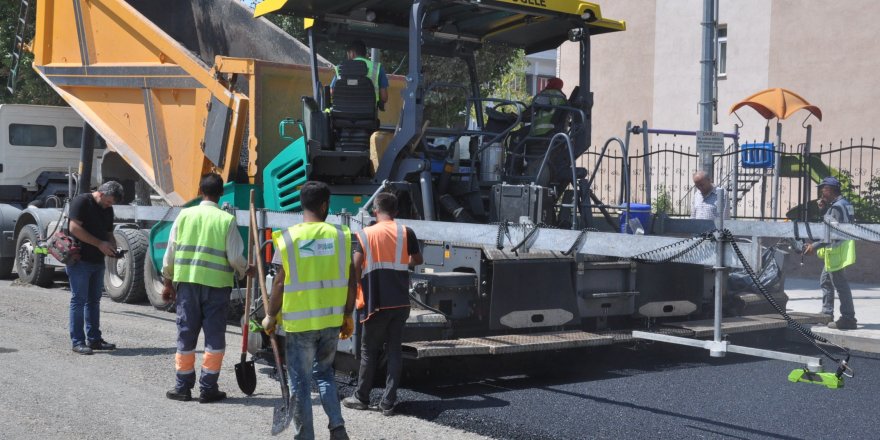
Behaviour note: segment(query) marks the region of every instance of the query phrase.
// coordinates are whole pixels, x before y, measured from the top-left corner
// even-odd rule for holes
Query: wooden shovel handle
[[[253,277],[249,274],[246,279],[246,285],[244,309],[244,322],[242,330],[242,355],[246,355],[247,351],[250,316],[251,300],[251,296],[253,281]],[[254,261],[253,238],[252,231],[254,227],[253,223],[249,223],[246,252],[248,256],[248,267],[252,266]],[[250,190],[250,201],[249,206],[253,208],[254,202],[254,191]]]
[[[264,311],[268,316],[269,299],[265,283],[265,271],[261,254],[260,253],[260,242],[257,228],[256,213],[253,203],[250,204],[250,216],[252,227],[250,232],[253,242],[253,252],[255,256],[258,275],[258,282],[264,306]],[[282,372],[282,365],[279,353],[279,349],[275,333],[271,332],[269,335],[278,372]],[[282,391],[285,392],[286,388],[286,380],[282,380]],[[283,372],[281,374],[283,379]]]

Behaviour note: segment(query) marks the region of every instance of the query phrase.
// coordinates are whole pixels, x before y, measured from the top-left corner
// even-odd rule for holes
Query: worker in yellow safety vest
[[[562,90],[563,86],[563,81],[558,78],[551,78],[543,89],[533,98],[534,116],[531,122],[531,136],[543,136],[547,135],[555,130],[554,118],[558,113],[564,111],[556,108],[544,108],[539,106],[563,106],[567,105],[567,98],[565,94]]]
[[[823,306],[821,312],[833,318],[834,310],[834,295],[835,289],[840,299],[840,318],[828,324],[829,328],[848,330],[857,328],[852,292],[846,278],[844,268],[855,262],[855,244],[853,240],[835,240],[830,243],[810,243],[805,246],[804,253],[811,254],[814,250],[823,259],[824,265],[820,278],[820,285],[823,292]],[[841,184],[839,180],[831,176],[823,178],[818,187],[821,195],[820,206],[827,207],[825,215],[828,223],[852,223],[854,219],[854,206],[841,195]]]
[[[176,301],[177,323],[176,386],[165,394],[167,398],[180,401],[191,401],[191,390],[195,384],[195,349],[200,331],[204,332],[205,346],[199,382],[201,404],[223,400],[227,394],[218,389],[218,380],[225,349],[226,319],[228,314],[230,295],[235,276],[243,277],[253,272],[243,255],[244,245],[233,215],[219,208],[218,203],[223,193],[223,179],[218,174],[210,173],[201,177],[199,189],[202,200],[199,205],[182,210],[172,225],[162,271],[165,281],[162,297],[167,302]]]
[[[384,111],[384,107],[388,100],[388,92],[389,82],[383,66],[379,63],[375,63],[366,57],[366,45],[361,41],[355,41],[348,44],[346,51],[346,56],[348,60],[356,60],[365,63],[368,71],[367,76],[373,84],[376,95],[377,105],[379,109]],[[330,84],[331,96],[335,85],[340,77],[339,66],[335,67],[335,76]]]
[[[354,325],[353,317],[356,289],[356,280],[352,266],[352,235],[348,227],[325,223],[329,211],[330,189],[325,183],[309,181],[299,189],[304,222],[273,233],[273,242],[276,249],[273,260],[276,270],[266,316],[262,323],[265,330],[271,333],[276,328],[279,311],[286,340],[285,353],[291,394],[293,398],[293,422],[296,439],[315,439],[310,389],[313,375],[317,383],[323,407],[329,419],[330,439],[335,440],[348,439],[338,396],[333,365],[338,340],[351,337]]]

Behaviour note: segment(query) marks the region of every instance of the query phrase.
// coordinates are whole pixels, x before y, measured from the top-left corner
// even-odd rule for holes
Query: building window
[[[528,95],[534,96],[545,88],[547,84],[554,76],[526,74],[526,91]]]
[[[720,78],[725,78],[727,74],[727,68],[726,64],[727,54],[727,25],[718,25],[716,38],[717,42],[716,49],[716,56],[717,76]]]

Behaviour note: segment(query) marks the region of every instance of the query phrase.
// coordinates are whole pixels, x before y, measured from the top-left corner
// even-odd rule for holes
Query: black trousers
[[[401,347],[403,330],[410,311],[410,307],[404,307],[376,311],[363,325],[363,329],[358,384],[354,396],[363,402],[369,402],[373,381],[379,362],[379,354],[384,345],[387,358],[387,368],[386,385],[380,404],[387,409],[397,404],[397,390],[399,385],[402,366],[402,354]]]

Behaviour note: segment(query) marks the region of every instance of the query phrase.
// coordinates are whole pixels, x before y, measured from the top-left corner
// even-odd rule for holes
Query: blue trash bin
[[[639,220],[645,232],[648,233],[651,229],[651,221],[652,217],[651,212],[651,205],[646,204],[630,203],[630,208],[629,213],[631,218]],[[625,204],[621,206],[620,219],[620,232],[632,234],[635,232],[627,225],[628,220],[627,215],[626,206]]]

